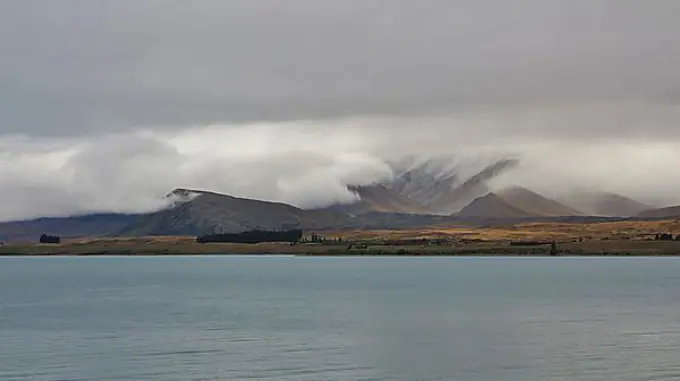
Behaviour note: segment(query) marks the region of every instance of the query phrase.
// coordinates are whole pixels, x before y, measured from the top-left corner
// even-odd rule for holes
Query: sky
[[[0,192],[0,220],[104,211],[141,212],[162,206],[165,194],[178,187],[210,190],[310,207],[353,199],[345,184],[369,184],[392,176],[387,162],[408,155],[430,156],[447,155],[472,165],[506,156],[519,157],[521,166],[501,178],[498,186],[520,184],[550,194],[585,187],[616,192],[657,205],[680,204],[680,69],[680,23],[680,2],[673,0],[441,0],[284,0],[193,0],[4,0],[0,14]]]

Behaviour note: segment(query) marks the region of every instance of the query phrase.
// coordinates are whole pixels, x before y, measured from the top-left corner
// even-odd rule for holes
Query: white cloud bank
[[[42,138],[0,137],[0,220],[7,220],[45,216],[59,216],[101,211],[136,212],[152,210],[163,206],[167,192],[179,187],[217,191],[239,196],[286,202],[303,207],[312,207],[353,200],[355,196],[346,190],[345,184],[366,184],[390,178],[391,171],[386,161],[413,154],[426,156],[453,155],[462,163],[462,170],[507,155],[518,157],[522,163],[520,167],[498,179],[496,186],[523,185],[552,196],[574,188],[593,188],[621,193],[650,203],[671,204],[680,202],[680,179],[677,175],[677,166],[680,161],[680,145],[674,137],[659,136],[617,139],[615,135],[590,138],[552,136],[539,128],[542,124],[579,123],[587,120],[574,110],[547,112],[538,113],[515,113],[475,114],[435,117],[360,118],[239,125],[218,125],[177,129],[157,128],[139,129],[133,132],[78,138]],[[588,114],[601,130],[621,121],[621,112],[609,117],[602,112]],[[649,123],[649,118],[632,118],[633,123]]]
[[[7,220],[45,216],[58,216],[100,211],[133,212],[153,210],[165,205],[165,195],[175,188],[181,187],[222,192],[237,196],[287,202],[306,207],[320,206],[335,202],[349,202],[356,197],[345,188],[348,183],[365,184],[390,178],[391,171],[384,161],[354,148],[354,144],[339,134],[322,136],[283,126],[266,125],[229,128],[216,126],[189,129],[173,134],[161,134],[145,131],[80,139],[42,141],[6,138],[0,140],[0,196],[4,201],[0,206],[0,220]]]

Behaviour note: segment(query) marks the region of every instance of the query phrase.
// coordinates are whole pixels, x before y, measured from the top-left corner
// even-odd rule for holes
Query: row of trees
[[[656,234],[655,236],[655,240],[660,241],[674,241],[672,240],[680,241],[680,234],[675,237],[671,234],[667,233],[663,233],[659,234]]]
[[[302,230],[294,229],[295,230],[275,231],[255,230],[229,234],[214,234],[201,236],[197,237],[197,243],[251,243],[274,242],[283,242],[296,243],[302,240]]]
[[[45,244],[57,244],[61,243],[61,238],[57,236],[54,236],[43,234],[40,237],[40,241],[38,242]]]
[[[341,237],[331,238],[327,238],[324,236],[315,233],[311,233],[311,235],[307,237],[306,237],[300,242],[307,243],[330,244],[342,244],[343,242],[342,238]]]

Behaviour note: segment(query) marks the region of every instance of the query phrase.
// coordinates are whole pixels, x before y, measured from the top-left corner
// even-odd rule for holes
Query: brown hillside
[[[497,194],[510,205],[528,213],[533,215],[546,217],[569,216],[577,216],[585,214],[575,209],[571,208],[556,201],[545,197],[537,193],[522,187],[511,187],[500,191]]]
[[[457,217],[473,217],[496,218],[520,218],[535,217],[535,215],[520,209],[510,204],[501,197],[493,193],[490,193],[485,196],[477,198],[455,215]]]
[[[126,228],[121,235],[154,235],[158,234],[169,235],[197,235],[211,233],[228,233],[254,229],[271,229],[294,228],[299,226],[304,215],[304,210],[286,204],[234,197],[211,192],[187,190],[176,190],[172,194],[190,194],[194,195],[186,201],[177,202],[174,207],[140,217],[137,221]]]

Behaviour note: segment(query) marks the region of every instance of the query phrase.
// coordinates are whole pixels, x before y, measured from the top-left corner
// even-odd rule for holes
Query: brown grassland
[[[124,238],[99,238],[67,240],[60,244],[9,244],[0,246],[0,255],[190,255],[213,254],[281,254],[304,255],[547,255],[550,251],[550,242],[555,241],[560,255],[680,255],[680,241],[658,241],[653,238],[658,233],[680,234],[680,219],[653,221],[628,221],[593,223],[528,223],[490,227],[444,226],[404,230],[352,230],[316,232],[326,238],[326,243],[303,243],[292,245],[284,243],[239,244],[227,243],[197,244],[195,237],[163,236]]]

